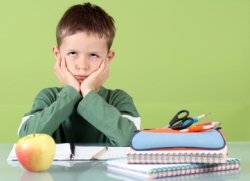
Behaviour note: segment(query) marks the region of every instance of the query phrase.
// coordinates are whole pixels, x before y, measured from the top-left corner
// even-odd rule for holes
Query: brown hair
[[[67,36],[72,35],[80,31],[85,32],[89,34],[96,34],[101,38],[104,36],[107,40],[107,45],[109,50],[111,48],[115,33],[114,19],[106,13],[103,9],[96,5],[94,5],[90,3],[83,3],[85,4],[81,4],[75,5],[69,8],[64,14],[57,25],[56,34],[57,45],[60,46],[62,42],[62,39],[66,37]]]

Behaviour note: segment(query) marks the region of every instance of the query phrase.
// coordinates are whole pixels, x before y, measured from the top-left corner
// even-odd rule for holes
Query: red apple
[[[54,158],[56,148],[55,147],[55,143],[54,139],[50,136],[46,134],[30,134],[18,140],[15,150],[16,151],[16,155],[21,165],[27,170],[33,172],[37,172],[47,170],[50,166]]]
[[[33,172],[25,171],[21,177],[20,177],[19,181],[53,181],[53,179],[49,172],[43,171],[45,172]]]

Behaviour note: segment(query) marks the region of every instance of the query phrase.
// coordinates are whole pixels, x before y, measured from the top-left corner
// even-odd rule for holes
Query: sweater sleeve
[[[110,104],[94,91],[92,91],[80,101],[78,105],[77,110],[78,114],[82,116],[86,120],[104,134],[110,141],[111,145],[116,146],[128,146],[134,133],[136,129],[135,124],[127,117],[134,118],[139,118],[139,114],[138,114],[134,105],[131,97],[126,94],[121,95],[116,97],[120,97],[115,100],[115,105]]]
[[[18,136],[22,137],[29,134],[36,133],[46,133],[52,135],[59,126],[71,113],[75,105],[81,98],[81,95],[72,87],[69,86],[65,87],[59,92],[52,91],[51,89],[45,89],[38,94],[36,98],[32,107],[32,110],[24,116],[18,131]]]

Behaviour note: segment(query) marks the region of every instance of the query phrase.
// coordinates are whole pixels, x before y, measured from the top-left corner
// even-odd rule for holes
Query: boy
[[[109,65],[115,54],[114,52],[110,50],[115,33],[114,19],[98,6],[88,3],[83,4],[70,7],[65,13],[57,26],[56,34],[57,40],[57,46],[53,47],[53,53],[56,59],[55,68],[55,73],[59,81],[63,84],[63,88],[47,88],[42,90],[37,96],[34,101],[32,109],[23,117],[22,122],[18,130],[18,135],[22,137],[28,134],[37,133],[46,133],[52,136],[56,143],[60,143],[69,142],[91,144],[104,143],[113,146],[128,146],[135,130],[139,129],[140,119],[139,115],[134,105],[131,97],[122,90],[111,90],[107,89],[102,86],[108,77]]]

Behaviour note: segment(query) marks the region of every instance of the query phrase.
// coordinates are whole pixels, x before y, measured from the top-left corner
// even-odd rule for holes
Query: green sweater
[[[32,110],[25,115],[18,131],[19,136],[22,137],[29,134],[36,133],[45,133],[51,135],[54,139],[56,143],[64,143],[69,142],[90,144],[103,143],[113,146],[128,146],[135,131],[136,127],[133,121],[136,120],[140,122],[140,118],[132,99],[128,94],[121,90],[109,90],[102,87],[98,93],[91,91],[84,98],[72,87],[68,86],[63,88],[48,88],[44,89],[38,94],[33,103]]]

